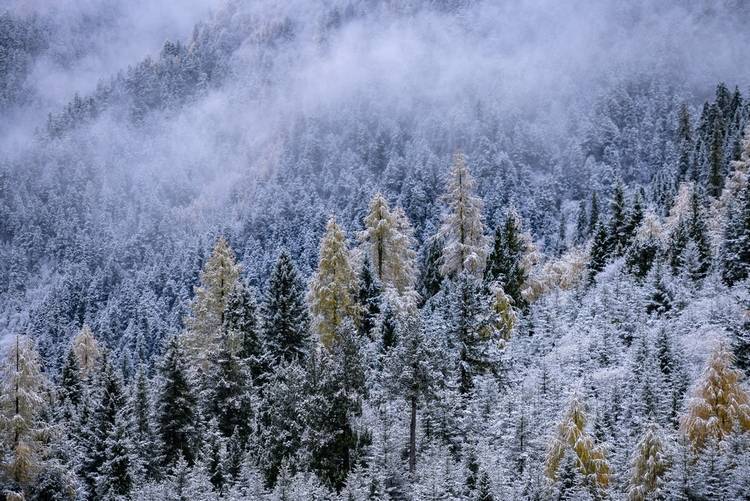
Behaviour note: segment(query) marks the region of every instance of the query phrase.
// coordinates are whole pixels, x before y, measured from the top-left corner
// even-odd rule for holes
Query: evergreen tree
[[[703,278],[708,274],[711,264],[711,248],[709,243],[707,229],[705,221],[703,206],[696,189],[692,193],[690,217],[687,227],[687,233],[688,237],[693,243],[695,247],[696,258],[691,264],[688,271],[691,277],[695,280],[699,280]],[[686,265],[684,257],[682,265]]]
[[[653,212],[647,211],[635,231],[634,240],[626,255],[626,264],[629,270],[638,278],[644,278],[650,271],[661,250],[662,228],[658,218]]]
[[[493,248],[487,263],[487,267],[485,271],[485,283],[497,282],[505,293],[511,297],[516,308],[526,308],[526,302],[522,293],[525,284],[528,277],[528,273],[524,266],[523,259],[526,252],[526,243],[522,237],[520,221],[516,213],[511,211],[507,216],[503,225],[496,229]]]
[[[96,368],[101,354],[98,344],[89,326],[85,323],[79,332],[73,340],[72,346],[77,358],[81,373],[85,377],[89,376]]]
[[[596,230],[590,253],[589,270],[589,278],[592,282],[597,274],[603,270],[610,256],[610,241],[608,237],[607,232],[603,224],[598,224]]]
[[[212,376],[211,415],[216,419],[218,431],[223,437],[228,438],[237,432],[244,443],[250,433],[252,407],[250,381],[237,356],[231,350],[227,339],[225,338],[219,350],[214,371]]]
[[[132,389],[129,403],[132,421],[131,426],[133,454],[137,462],[134,468],[140,477],[141,482],[146,477],[153,477],[156,472],[156,462],[153,457],[153,449],[154,437],[151,419],[152,413],[149,387],[150,383],[143,365],[140,365],[137,370]]]
[[[83,388],[80,375],[78,360],[75,353],[71,348],[68,352],[65,362],[61,371],[60,384],[60,396],[64,403],[68,403],[74,407],[78,406],[82,397]]]
[[[160,367],[160,383],[157,391],[156,406],[156,424],[159,441],[161,464],[166,465],[174,465],[181,457],[189,464],[193,463],[196,457],[197,435],[197,423],[196,400],[188,371],[186,366],[187,362],[182,348],[177,337],[172,337],[167,344],[166,351]]]
[[[588,235],[593,234],[597,229],[599,223],[600,213],[598,198],[596,192],[592,192],[590,204],[590,209],[588,223]]]
[[[432,297],[440,291],[443,279],[440,269],[440,264],[443,260],[442,255],[442,251],[444,244],[443,239],[436,237],[431,239],[427,242],[425,255],[422,266],[420,294],[425,301]]]
[[[707,191],[710,196],[717,197],[721,194],[724,180],[724,126],[722,117],[720,111],[716,116],[713,125],[713,131],[710,142],[710,147],[708,161],[707,184]]]
[[[583,244],[586,240],[589,234],[588,220],[587,216],[586,207],[585,201],[581,200],[579,204],[576,221],[576,226],[575,243],[579,245]]]
[[[609,247],[616,257],[622,255],[627,245],[628,238],[627,233],[628,229],[627,214],[627,210],[625,204],[624,189],[620,181],[614,187],[612,202],[610,206],[611,214],[609,225]]]
[[[469,171],[462,153],[456,153],[453,158],[453,165],[450,173],[446,197],[448,211],[443,219],[440,230],[440,235],[444,240],[441,270],[443,276],[450,277],[466,272],[477,275],[483,271],[487,254],[487,246],[482,219],[483,204],[482,200],[473,194],[475,183]]]
[[[362,313],[360,325],[360,332],[364,335],[371,336],[374,328],[380,315],[380,308],[381,288],[372,273],[369,258],[365,256],[359,276],[359,286],[358,301],[360,310]]]
[[[310,348],[309,319],[304,297],[304,289],[298,273],[287,251],[281,251],[268,283],[266,296],[262,308],[262,317],[264,337],[267,352],[270,358],[276,363],[282,360],[290,361],[294,359],[304,360]]]
[[[247,369],[254,380],[258,379],[267,371],[264,347],[262,342],[257,314],[257,308],[254,295],[250,289],[238,280],[227,301],[224,314],[224,331],[228,345],[233,355],[237,356]]]
[[[692,163],[692,155],[694,147],[690,113],[686,104],[683,103],[679,111],[677,135],[678,147],[678,163],[677,172],[679,181],[686,180],[693,170]]]
[[[746,183],[741,193],[736,199],[730,209],[728,222],[725,228],[723,248],[721,254],[722,280],[730,286],[747,278],[750,274],[750,183]]]
[[[338,329],[347,319],[357,321],[359,314],[356,301],[357,285],[357,279],[350,262],[350,256],[344,233],[332,217],[327,224],[326,231],[321,241],[318,269],[311,281],[308,297],[313,318],[313,323],[323,345],[329,349],[334,343]]]

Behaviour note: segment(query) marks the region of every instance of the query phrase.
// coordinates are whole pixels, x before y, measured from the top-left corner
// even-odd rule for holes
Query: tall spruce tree
[[[159,452],[162,465],[168,466],[173,465],[182,457],[189,464],[193,464],[197,454],[198,439],[196,399],[193,386],[187,366],[187,360],[178,338],[174,336],[167,341],[166,351],[159,369],[159,383],[156,400],[156,419],[157,433],[159,440]]]
[[[721,253],[721,271],[723,281],[729,286],[746,279],[750,276],[750,183],[746,182],[745,186],[730,208],[729,216],[724,233],[724,241]]]
[[[526,304],[522,292],[528,276],[528,272],[524,267],[523,260],[526,249],[526,244],[522,236],[520,220],[516,212],[512,211],[507,214],[503,225],[496,229],[492,251],[489,257],[485,271],[485,283],[496,282],[502,287],[503,291],[511,297],[516,308],[525,308]]]
[[[238,280],[233,290],[229,296],[225,307],[223,328],[226,341],[232,353],[237,356],[249,371],[254,380],[260,379],[267,369],[266,354],[261,335],[261,329],[259,324],[255,296],[251,289]]]
[[[304,288],[295,266],[289,254],[285,250],[280,253],[268,283],[267,290],[261,313],[264,337],[267,352],[274,364],[282,360],[289,361],[297,359],[303,362],[310,349],[310,322],[304,296]]]
[[[380,306],[382,290],[372,272],[369,258],[365,256],[359,276],[358,299],[359,306],[361,313],[360,332],[364,335],[371,336],[374,328],[380,315]]]

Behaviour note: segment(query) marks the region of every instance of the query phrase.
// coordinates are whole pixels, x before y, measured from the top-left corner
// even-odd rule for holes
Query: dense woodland
[[[0,411],[1,451],[0,490],[5,499],[269,500],[746,499],[750,496],[750,111],[746,80],[696,88],[674,77],[664,65],[629,68],[558,97],[558,106],[509,102],[471,74],[455,94],[396,95],[384,79],[334,98],[321,91],[294,102],[295,72],[310,78],[307,58],[332,56],[361,24],[457,31],[470,40],[485,40],[494,28],[480,2],[292,2],[288,10],[227,2],[184,41],[166,41],[160,53],[122,71],[35,122],[26,148],[7,148],[0,159]],[[0,13],[0,114],[17,117],[41,102],[29,80],[41,57],[61,57],[54,18]],[[741,16],[728,2],[728,19]]]

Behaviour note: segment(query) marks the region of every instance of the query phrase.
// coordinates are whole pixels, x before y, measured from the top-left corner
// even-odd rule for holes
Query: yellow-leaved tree
[[[557,431],[549,447],[546,460],[545,475],[552,481],[557,480],[559,467],[567,451],[571,450],[575,455],[578,468],[581,474],[592,479],[592,484],[601,489],[607,488],[609,481],[609,466],[602,448],[595,443],[593,438],[586,430],[586,419],[584,405],[578,395],[574,394],[558,426]]]
[[[85,377],[89,376],[97,367],[97,363],[101,355],[101,351],[90,327],[85,322],[80,331],[73,340],[72,347],[77,359],[81,375]]]
[[[638,443],[632,460],[630,484],[628,490],[628,496],[631,501],[643,501],[647,499],[662,499],[665,475],[669,468],[671,463],[667,440],[657,424],[652,423],[647,426]]]
[[[714,441],[718,442],[736,429],[743,431],[750,430],[750,398],[741,385],[741,372],[733,367],[734,356],[721,342],[709,356],[706,367],[695,387],[686,412],[681,421],[681,430],[687,437],[695,450],[699,451],[709,442]]]
[[[187,332],[185,338],[185,345],[190,356],[205,369],[208,359],[219,347],[224,321],[224,313],[230,294],[236,287],[240,276],[241,268],[236,262],[234,254],[229,244],[224,237],[220,237],[216,242],[211,254],[205,264],[200,276],[200,286],[196,288],[194,298],[191,304],[191,314],[187,321]]]
[[[327,224],[325,233],[321,241],[318,268],[311,281],[308,296],[314,327],[320,338],[321,343],[328,348],[332,346],[336,338],[338,328],[346,318],[356,322],[358,318],[358,306],[356,302],[357,278],[351,264],[351,258],[344,233],[334,218],[330,218]]]

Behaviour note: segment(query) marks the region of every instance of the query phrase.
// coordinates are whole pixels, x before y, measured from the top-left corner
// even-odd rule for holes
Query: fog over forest
[[[740,0],[595,1],[369,0],[4,0],[0,16],[0,499],[347,499],[495,499],[747,499],[750,495],[750,104],[749,5]]]

